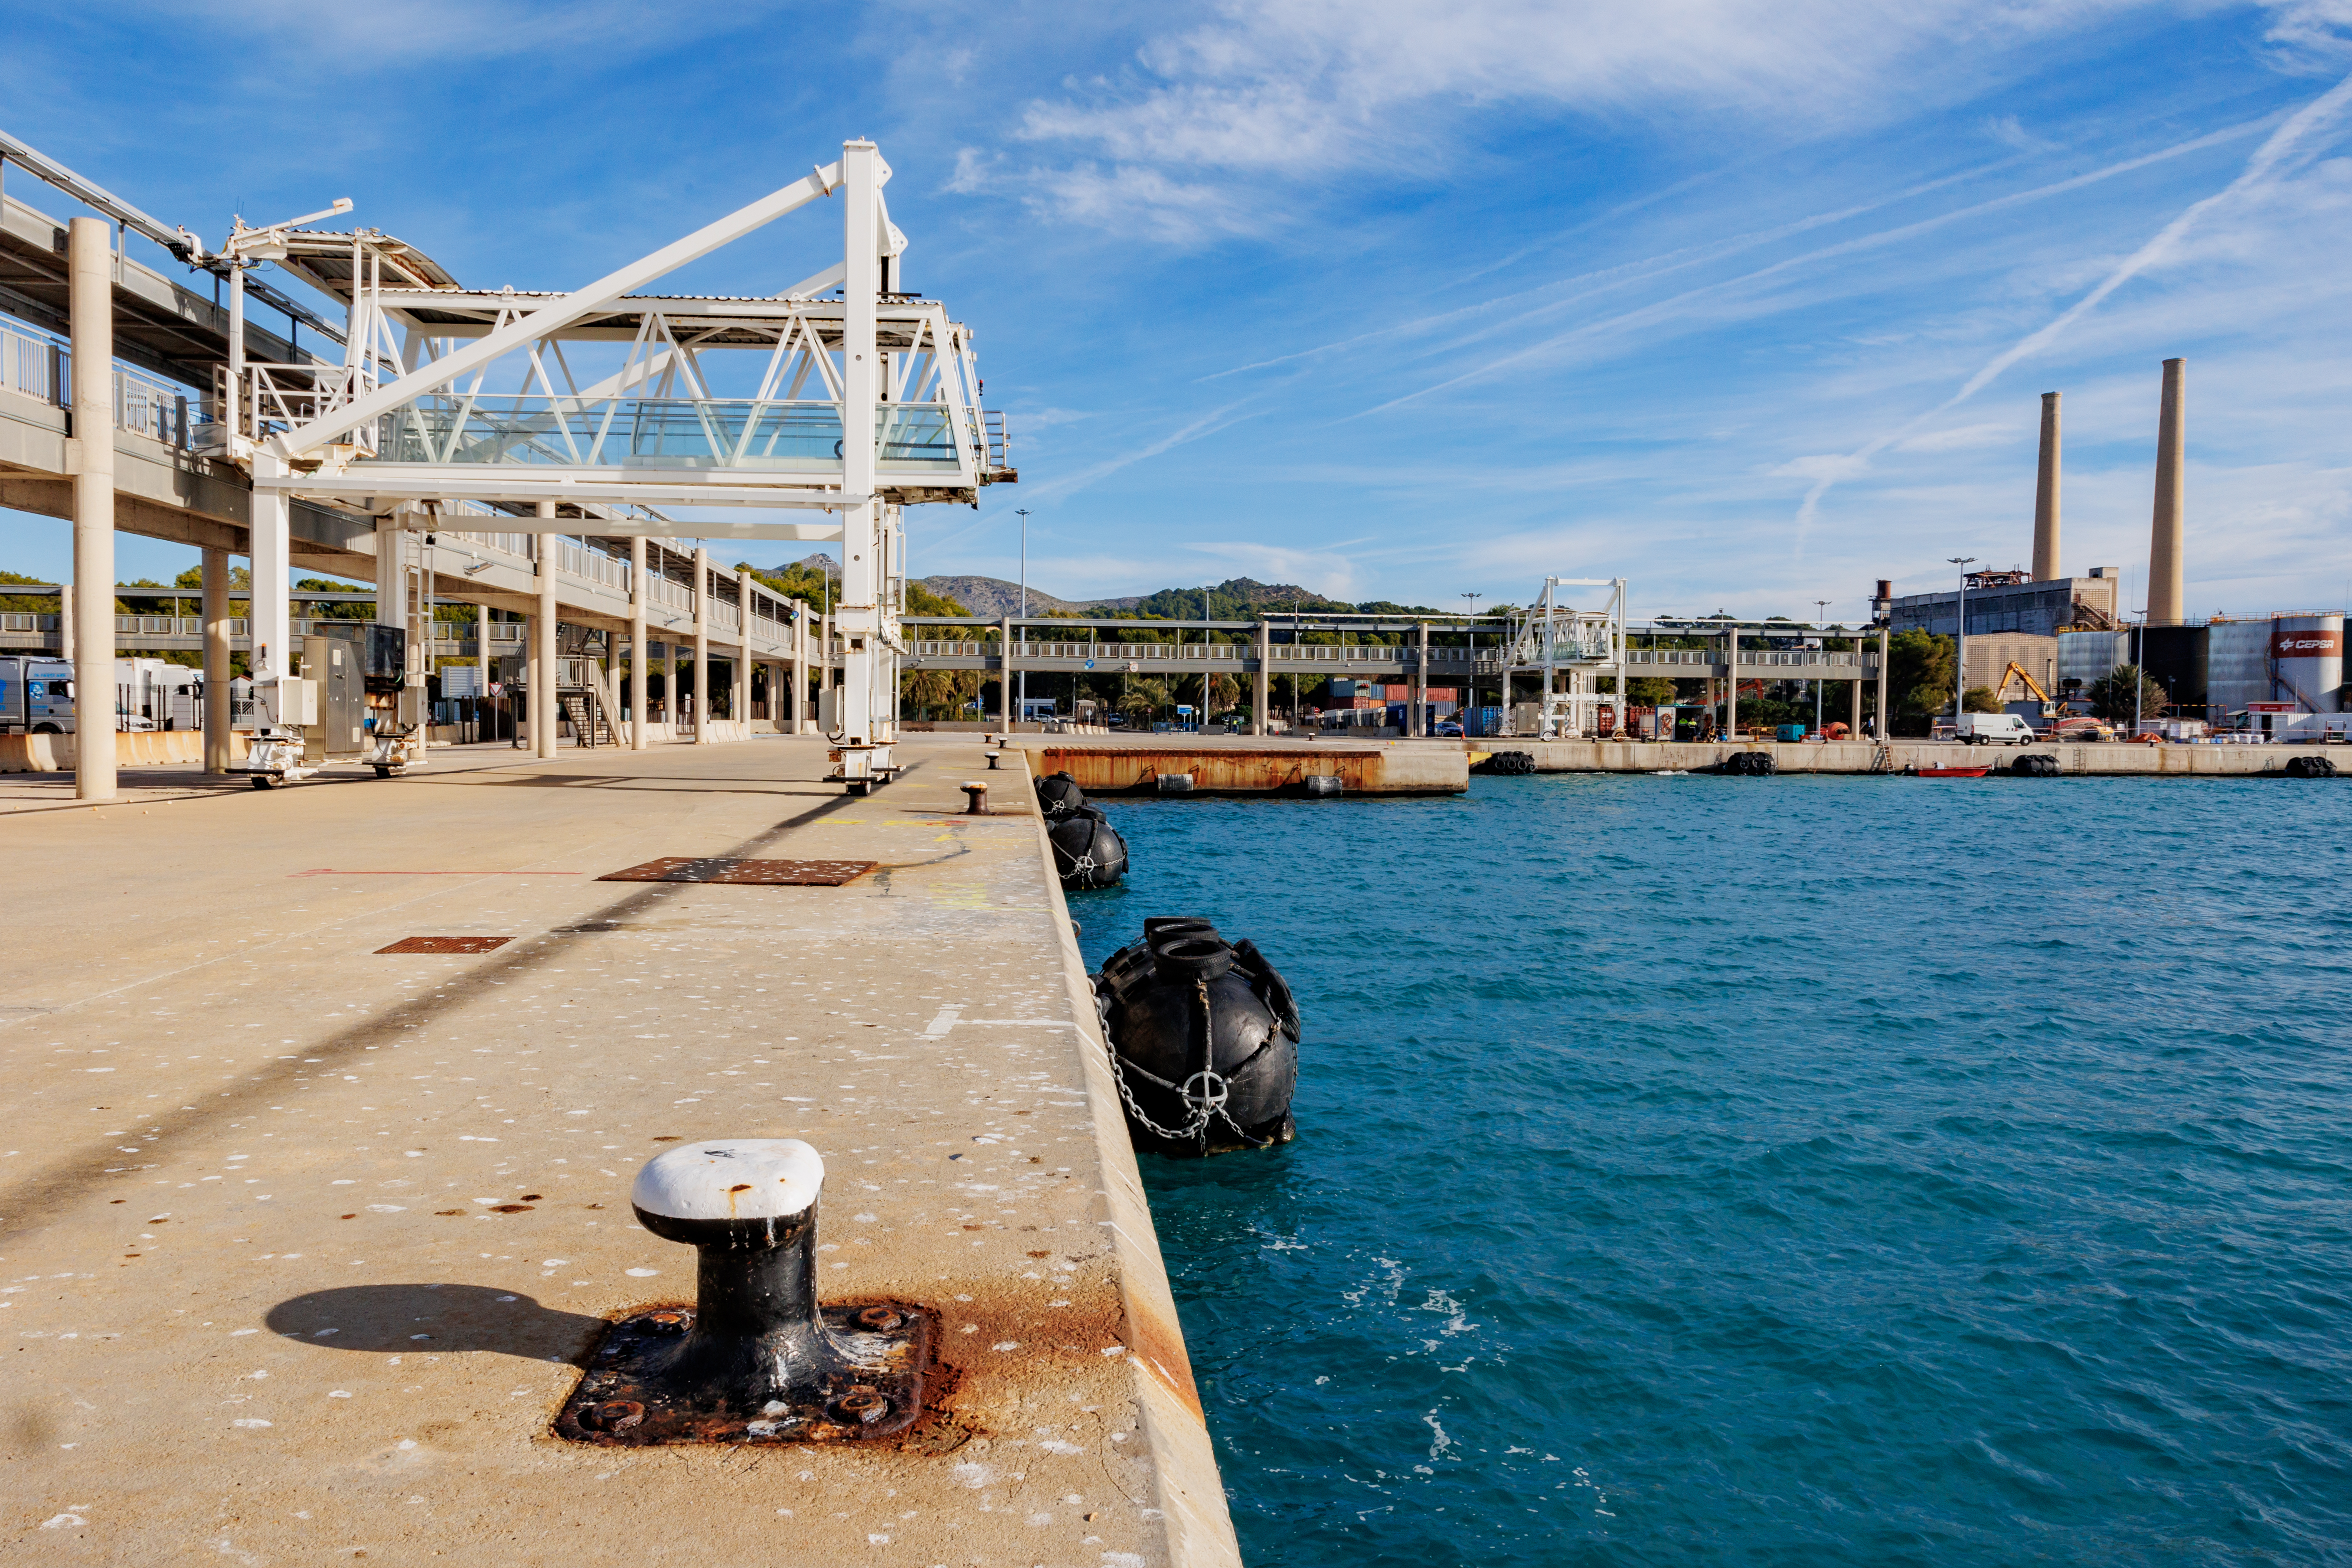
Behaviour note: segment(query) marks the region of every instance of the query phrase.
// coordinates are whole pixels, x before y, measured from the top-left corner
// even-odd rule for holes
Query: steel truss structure
[[[349,316],[341,365],[247,363],[237,331],[218,389],[226,453],[253,475],[254,646],[257,677],[282,676],[290,612],[285,595],[263,590],[286,582],[288,505],[297,497],[373,513],[396,530],[429,530],[450,510],[495,510],[500,531],[584,535],[709,536],[841,542],[843,581],[835,622],[845,649],[839,733],[844,779],[856,791],[891,774],[905,576],[903,506],[976,500],[982,486],[1014,480],[1001,419],[983,411],[971,331],[938,302],[894,287],[908,237],[891,221],[883,192],[891,172],[873,142],[851,141],[838,160],[583,288],[562,294],[469,289],[415,247],[375,230],[331,231],[302,226],[351,205],[257,229],[238,223],[215,260],[229,268],[232,318],[241,319],[247,267],[268,260],[344,304]],[[769,298],[664,296],[641,292],[675,270],[803,206],[838,194],[845,199],[842,259]],[[803,515],[683,526],[656,509],[688,505]]]
[[[1575,579],[1549,576],[1529,610],[1510,615],[1503,664],[1507,705],[1510,677],[1540,677],[1543,691],[1537,736],[1544,740],[1578,737],[1598,727],[1598,710],[1605,700],[1613,701],[1622,722],[1627,692],[1626,579]],[[1603,588],[1610,590],[1597,608],[1577,609],[1561,601],[1562,588]],[[1614,699],[1597,690],[1602,676],[1614,677]]]

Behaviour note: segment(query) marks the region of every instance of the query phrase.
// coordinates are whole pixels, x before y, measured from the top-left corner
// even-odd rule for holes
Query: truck
[[[0,656],[0,733],[32,733],[68,734],[75,731],[75,707],[72,666],[63,659],[47,657]]]
[[[2037,737],[2035,731],[2023,717],[2010,712],[1994,713],[1967,712],[1958,715],[1956,725],[1956,738],[1965,744],[1975,745],[2005,742],[2021,746],[2032,743]]]

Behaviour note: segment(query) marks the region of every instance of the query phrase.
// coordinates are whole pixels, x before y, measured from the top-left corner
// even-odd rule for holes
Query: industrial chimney
[[[2152,625],[2179,625],[2185,620],[2183,448],[2185,359],[2174,358],[2164,362],[2146,618]]]
[[[2032,570],[2032,580],[2038,583],[2053,581],[2060,576],[2061,395],[2054,391],[2042,395],[2042,419]]]

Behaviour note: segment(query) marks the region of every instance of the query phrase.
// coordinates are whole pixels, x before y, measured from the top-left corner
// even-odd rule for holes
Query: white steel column
[[[1874,719],[1875,737],[1882,742],[1891,739],[1888,704],[1889,689],[1889,659],[1891,626],[1883,625],[1880,628],[1879,644],[1879,660],[1876,688],[1877,710]]]
[[[228,622],[230,564],[226,550],[206,547],[202,553],[202,602],[204,670],[203,723],[205,771],[209,773],[226,773],[231,762],[231,696],[232,665]]]
[[[551,759],[556,755],[559,729],[557,630],[559,616],[556,592],[556,563],[559,552],[558,537],[549,532],[534,535],[539,556],[538,610],[531,630],[533,656],[530,691],[535,756]],[[556,503],[542,501],[536,504],[540,518],[553,518]]]
[[[1417,737],[1424,737],[1429,733],[1428,710],[1428,667],[1429,658],[1428,624],[1424,621],[1417,623],[1416,642],[1416,660],[1410,712],[1411,734]]]
[[[632,607],[629,692],[632,750],[642,751],[648,747],[647,713],[647,671],[649,662],[647,638],[647,545],[644,536],[632,536],[630,542]]]
[[[710,683],[708,672],[709,643],[709,557],[707,548],[698,548],[694,554],[694,647],[691,711],[697,745],[711,743],[712,736],[707,711]]]
[[[1252,734],[1261,736],[1267,734],[1270,727],[1271,674],[1271,629],[1269,622],[1262,619],[1257,624],[1255,639],[1257,666],[1252,682]]]
[[[1735,626],[1727,634],[1727,658],[1728,673],[1726,706],[1726,731],[1734,741],[1738,739],[1737,710],[1738,689],[1738,630]]]
[[[1012,733],[1014,721],[1014,664],[1012,619],[1008,616],[1002,619],[1000,625],[1000,720],[1006,733]]]
[[[845,639],[841,735],[845,747],[886,746],[895,737],[894,704],[882,701],[882,683],[887,672],[883,503],[873,495],[877,481],[877,420],[880,384],[877,321],[882,241],[878,191],[887,173],[873,142],[845,142],[840,165],[845,195],[845,270],[842,335],[844,464],[842,482],[845,494],[866,498],[844,512],[843,574],[836,612]],[[845,778],[865,778],[875,757],[845,758]]]
[[[110,226],[101,217],[72,218],[69,241],[72,434],[68,465],[73,475],[73,595],[77,634],[73,659],[76,700],[76,795],[80,800],[111,800],[116,795],[114,485],[111,241]]]

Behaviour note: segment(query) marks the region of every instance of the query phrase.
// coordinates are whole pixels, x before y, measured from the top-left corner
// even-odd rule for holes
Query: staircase
[[[593,689],[582,689],[562,695],[562,707],[571,724],[577,743],[585,747],[616,744],[615,735],[607,719],[604,706]]]

